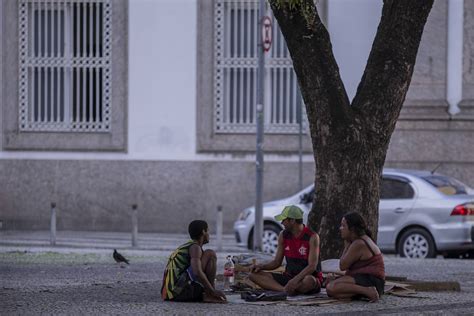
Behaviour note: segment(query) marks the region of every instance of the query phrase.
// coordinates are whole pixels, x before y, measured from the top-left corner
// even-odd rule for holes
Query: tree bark
[[[339,69],[333,54],[328,32],[320,19],[313,0],[269,0],[271,6],[287,44],[306,107],[316,166],[315,183],[315,198],[308,222],[309,226],[321,235],[321,255],[323,259],[339,257],[342,246],[342,241],[339,236],[340,221],[345,213],[356,210],[364,217],[375,240],[377,235],[378,219],[379,188],[382,171],[390,139],[408,90],[423,29],[434,0],[384,0],[382,16],[365,70],[352,104],[349,100],[339,73]]]

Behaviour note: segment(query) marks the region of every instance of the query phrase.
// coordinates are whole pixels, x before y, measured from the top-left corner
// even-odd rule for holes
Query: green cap
[[[297,219],[302,219],[303,217],[303,212],[298,206],[294,205],[289,205],[291,206],[286,206],[279,215],[275,216],[275,220],[280,221],[282,221],[286,219],[286,218]]]

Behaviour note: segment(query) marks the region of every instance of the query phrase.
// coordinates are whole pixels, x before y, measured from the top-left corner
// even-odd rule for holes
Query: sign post
[[[255,219],[255,224],[253,238],[253,251],[262,251],[263,219],[263,173],[264,169],[263,148],[264,124],[264,97],[265,67],[264,54],[270,50],[272,38],[272,25],[271,18],[265,15],[266,11],[265,0],[259,0],[259,23],[262,31],[262,35],[258,40],[258,68],[256,118],[257,127],[256,146],[256,196]]]

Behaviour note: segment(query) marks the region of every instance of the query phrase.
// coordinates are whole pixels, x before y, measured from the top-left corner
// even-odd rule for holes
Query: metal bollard
[[[132,247],[138,247],[138,213],[137,206],[138,205],[134,204],[132,206]]]
[[[221,251],[222,249],[222,245],[223,225],[223,217],[222,206],[218,205],[220,206],[217,206],[216,227],[217,241],[217,251]]]
[[[51,205],[51,210],[50,229],[50,245],[54,246],[55,244],[56,246],[56,203],[52,202]]]

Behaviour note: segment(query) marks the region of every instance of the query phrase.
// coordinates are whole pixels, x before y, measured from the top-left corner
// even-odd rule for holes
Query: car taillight
[[[464,204],[456,206],[452,211],[450,215],[453,216],[459,215],[460,216],[465,216],[474,215],[474,204],[472,203],[466,203],[468,204]]]

